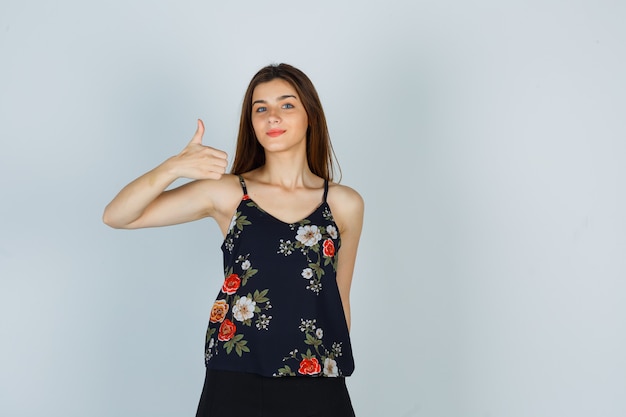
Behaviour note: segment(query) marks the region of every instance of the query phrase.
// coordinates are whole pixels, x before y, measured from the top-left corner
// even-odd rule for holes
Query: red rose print
[[[305,357],[300,363],[299,373],[305,375],[314,375],[320,373],[321,369],[321,365],[316,358],[306,359]]]
[[[324,256],[330,257],[334,256],[335,252],[335,247],[333,241],[330,239],[326,239],[323,243],[323,252]]]
[[[227,341],[231,339],[235,334],[236,329],[236,325],[231,321],[229,319],[225,319],[220,326],[218,336],[218,340],[223,341]]]
[[[241,281],[238,275],[236,274],[230,274],[225,280],[222,287],[222,292],[223,292],[230,295],[234,294],[240,286]]]

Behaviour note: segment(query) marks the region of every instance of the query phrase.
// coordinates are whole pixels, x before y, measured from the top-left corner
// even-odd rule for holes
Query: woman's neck
[[[303,187],[315,187],[315,180],[318,179],[312,172],[309,167],[305,156],[299,157],[286,153],[282,154],[266,153],[265,165],[253,171],[253,175],[254,179],[265,183],[278,185],[286,189],[291,189]]]

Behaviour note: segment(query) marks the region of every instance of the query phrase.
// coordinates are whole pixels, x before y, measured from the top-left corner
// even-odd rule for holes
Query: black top
[[[325,181],[322,202],[309,216],[297,222],[288,224],[270,215],[249,198],[244,180],[240,175],[243,197],[233,216],[230,227],[223,243],[225,280],[212,309],[206,337],[205,353],[206,367],[213,369],[253,373],[268,376],[350,376],[355,368],[348,330],[336,280],[336,268],[341,242],[338,229],[326,200],[329,183]]]

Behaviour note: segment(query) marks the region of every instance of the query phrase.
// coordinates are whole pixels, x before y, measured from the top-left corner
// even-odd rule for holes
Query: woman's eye
[[[289,103],[285,103],[283,106],[283,108],[290,109],[295,107],[293,105]]]
[[[254,111],[258,113],[266,111],[266,107],[259,107]]]

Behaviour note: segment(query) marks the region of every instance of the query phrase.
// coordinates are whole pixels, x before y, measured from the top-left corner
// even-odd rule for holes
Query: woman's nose
[[[271,124],[280,122],[280,118],[276,110],[270,108],[268,118],[268,122]]]

